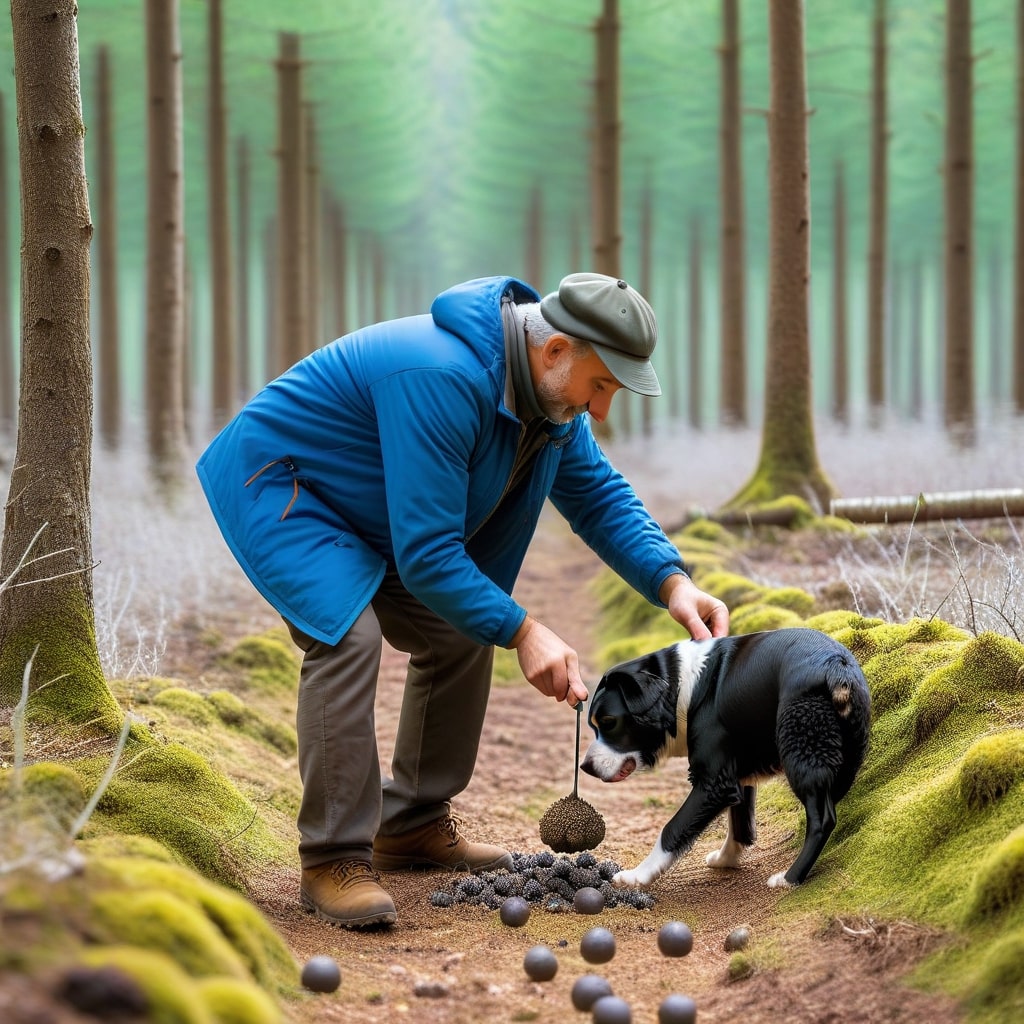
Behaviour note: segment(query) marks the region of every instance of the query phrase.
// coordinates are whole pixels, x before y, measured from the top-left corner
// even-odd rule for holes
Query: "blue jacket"
[[[479,644],[507,645],[527,613],[510,595],[547,497],[588,545],[622,577],[655,604],[663,579],[684,567],[678,552],[595,442],[586,413],[563,425],[552,425],[526,482],[505,496],[522,425],[504,403],[506,360],[500,302],[507,292],[518,302],[539,300],[533,289],[512,278],[494,277],[457,285],[435,298],[430,313],[362,328],[311,353],[257,393],[212,441],[196,465],[200,481],[225,540],[253,584],[283,617],[322,642],[337,643],[373,596],[386,570],[396,570],[408,592]]]

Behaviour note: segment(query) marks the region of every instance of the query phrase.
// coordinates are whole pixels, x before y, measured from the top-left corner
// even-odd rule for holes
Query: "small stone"
[[[592,1006],[592,1018],[593,1024],[631,1024],[631,1009],[629,1004],[624,1000],[614,995],[607,995],[598,999]]]
[[[449,989],[445,984],[436,981],[420,980],[415,983],[413,990],[415,996],[421,998],[439,999],[447,997],[449,993]]]
[[[577,890],[572,901],[577,913],[591,915],[599,914],[604,908],[605,901],[602,893],[598,889],[588,886]]]
[[[724,949],[729,952],[733,952],[741,950],[747,946],[750,936],[749,929],[743,925],[732,930],[726,937],[724,941]]]
[[[616,941],[614,935],[609,929],[601,927],[590,928],[583,936],[580,945],[581,954],[588,963],[597,964],[606,963],[612,959],[616,950]]]
[[[329,993],[337,990],[341,983],[341,972],[337,964],[331,957],[324,955],[315,955],[305,962],[301,974],[301,982],[304,987],[315,992]]]
[[[673,993],[667,996],[659,1006],[658,1015],[658,1024],[695,1024],[697,1012],[696,1004],[691,997]]]
[[[502,902],[499,913],[502,923],[509,927],[517,928],[525,925],[530,915],[530,905],[523,897],[511,896]]]
[[[571,994],[571,999],[575,1008],[580,1011],[590,1011],[596,1001],[604,996],[613,994],[610,983],[602,976],[591,974],[586,974],[577,978],[572,987]]]
[[[657,939],[659,949],[663,955],[671,957],[679,957],[686,956],[692,950],[693,942],[692,930],[683,922],[672,921],[664,924],[659,931]]]
[[[524,957],[523,965],[526,973],[531,980],[540,982],[549,981],[556,975],[558,967],[558,961],[551,949],[543,945],[537,945],[529,949]]]

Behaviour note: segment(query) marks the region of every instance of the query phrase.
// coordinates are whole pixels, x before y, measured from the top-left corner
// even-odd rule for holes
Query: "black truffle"
[[[604,840],[606,826],[603,817],[590,803],[576,796],[569,795],[558,800],[548,808],[540,820],[539,831],[541,840],[554,851],[561,853],[574,853],[595,848]]]

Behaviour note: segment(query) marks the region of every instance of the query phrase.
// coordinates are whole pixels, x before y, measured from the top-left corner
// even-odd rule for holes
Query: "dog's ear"
[[[670,688],[666,680],[645,670],[636,670],[630,673],[621,673],[619,682],[623,699],[630,714],[639,724],[662,728],[666,726],[666,702]]]

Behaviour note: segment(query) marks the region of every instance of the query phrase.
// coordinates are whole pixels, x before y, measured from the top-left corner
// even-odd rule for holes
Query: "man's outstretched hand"
[[[720,600],[700,590],[687,575],[677,573],[668,577],[662,585],[659,595],[673,618],[688,631],[694,640],[699,640],[728,635],[730,618],[727,606]]]
[[[575,650],[550,629],[528,615],[509,643],[509,647],[516,650],[520,667],[526,679],[544,695],[553,697],[558,701],[567,701],[571,708],[588,698],[588,691],[580,675],[578,655]]]

